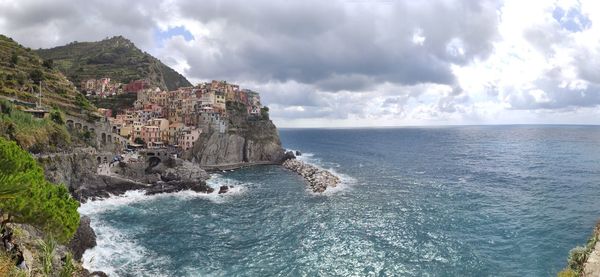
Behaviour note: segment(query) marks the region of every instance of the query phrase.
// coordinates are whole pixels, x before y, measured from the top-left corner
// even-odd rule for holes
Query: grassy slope
[[[0,95],[29,102],[35,102],[37,99],[38,84],[33,82],[32,73],[36,71],[42,72],[42,77],[43,105],[59,108],[69,114],[78,116],[96,109],[78,92],[73,84],[58,70],[44,67],[43,61],[36,53],[29,49],[25,48],[6,36],[0,35]],[[15,55],[17,58],[17,63],[12,63]]]
[[[141,79],[149,79],[153,85],[171,90],[184,86],[191,86],[190,82],[183,76],[167,66],[157,59],[139,49],[130,41],[120,36],[96,42],[74,42],[67,45],[48,49],[42,49],[35,51],[41,56],[47,59],[53,59],[58,68],[63,72],[78,86],[83,79],[108,77],[119,82],[126,83],[132,80]]]

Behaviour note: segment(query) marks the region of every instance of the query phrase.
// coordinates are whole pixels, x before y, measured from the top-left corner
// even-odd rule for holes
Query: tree
[[[10,114],[12,111],[12,105],[8,100],[0,99],[0,114]]]
[[[10,60],[12,68],[13,67],[15,67],[18,63],[19,58],[16,52],[13,52],[11,56],[11,60]]]
[[[270,119],[269,118],[269,108],[266,106],[260,109],[260,111],[261,117],[266,120]]]
[[[140,137],[136,137],[134,140],[134,143],[142,145],[145,145],[145,141],[141,138]]]
[[[70,240],[79,225],[79,215],[77,211],[79,203],[71,197],[65,185],[56,185],[46,181],[42,169],[29,153],[19,148],[15,142],[0,138],[0,184],[0,188],[11,190],[8,198],[0,200],[0,213],[3,225],[9,222],[32,224],[41,228],[51,236],[62,242],[66,242]]]
[[[50,119],[54,122],[60,125],[64,125],[65,123],[64,117],[62,113],[59,109],[53,109],[50,114]]]
[[[52,69],[54,65],[54,63],[53,59],[45,59],[43,62],[43,66],[49,69]]]
[[[22,150],[15,142],[11,142],[3,138],[0,138],[0,172],[2,173],[0,176],[0,199],[5,198],[13,198],[18,194],[24,191],[27,185],[28,184],[39,178],[41,173],[30,169],[34,169],[35,165],[33,159],[24,158],[20,155]]]
[[[42,70],[36,69],[30,72],[30,79],[35,83],[37,83],[43,80],[43,72],[41,71]]]

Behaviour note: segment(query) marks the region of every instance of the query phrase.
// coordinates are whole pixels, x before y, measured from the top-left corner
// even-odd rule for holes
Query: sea
[[[516,125],[342,129],[280,129],[283,147],[302,152],[298,159],[332,171],[342,179],[341,185],[322,194],[311,193],[301,177],[278,166],[258,166],[211,174],[210,186],[230,185],[234,187],[228,194],[200,194],[189,191],[151,196],[136,191],[81,205],[80,212],[91,217],[98,245],[84,254],[84,266],[91,270],[101,270],[112,276],[552,276],[565,267],[570,248],[585,244],[600,216],[600,126],[544,125]]]

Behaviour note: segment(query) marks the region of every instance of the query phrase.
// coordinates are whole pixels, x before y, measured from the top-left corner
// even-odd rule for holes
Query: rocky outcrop
[[[67,185],[73,196],[82,203],[90,199],[106,198],[112,195],[119,195],[131,190],[144,190],[148,194],[165,193],[191,189],[198,192],[209,193],[214,190],[204,182],[210,177],[199,165],[181,159],[169,158],[150,168],[148,162],[124,163],[113,164],[110,168],[110,174],[101,175],[97,174],[98,166],[97,158],[101,156],[111,157],[112,153],[96,153],[87,149],[67,154],[49,155],[37,158],[44,168],[46,176],[50,181]]]
[[[185,157],[189,160],[197,163],[206,168],[222,166],[230,166],[232,168],[255,164],[280,164],[283,162],[284,150],[281,146],[280,139],[275,125],[269,119],[249,119],[245,113],[233,110],[228,110],[230,115],[229,122],[229,127],[227,131],[223,133],[216,131],[211,131],[202,134],[196,142],[191,150],[185,153]]]
[[[92,248],[96,246],[96,236],[94,231],[90,225],[90,218],[87,216],[82,216],[80,219],[80,224],[73,237],[69,243],[68,246],[72,253],[74,258],[79,261],[82,257],[85,250]]]
[[[335,187],[342,182],[338,177],[328,171],[295,159],[289,159],[282,163],[284,167],[299,174],[306,180],[310,187],[313,192],[320,193],[324,192],[327,188],[331,187]]]
[[[118,195],[130,190],[144,190],[149,195],[161,193],[168,193],[186,190],[191,190],[202,193],[212,193],[214,190],[204,182],[209,178],[209,175],[197,165],[180,159],[169,158],[153,167],[149,168],[147,163],[142,162],[134,163],[121,163],[117,164],[111,168],[112,175],[97,175],[92,179],[88,179],[86,183],[74,189],[72,193],[75,197],[81,201],[85,201],[89,199],[105,198],[111,195]]]
[[[98,163],[97,158],[101,156],[106,157],[112,156],[112,153],[98,153],[94,148],[79,148],[67,153],[58,153],[38,156],[37,159],[39,163],[44,169],[45,176],[49,181],[57,184],[61,183],[73,188],[77,187],[89,177],[95,175]]]

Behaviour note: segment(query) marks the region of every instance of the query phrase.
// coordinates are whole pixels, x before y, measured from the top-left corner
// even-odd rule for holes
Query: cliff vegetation
[[[75,271],[68,268],[74,267],[71,256],[64,253],[62,265],[55,261],[55,251],[59,248],[57,243],[66,243],[70,241],[79,226],[78,202],[72,198],[65,186],[53,184],[46,180],[42,169],[28,152],[23,150],[14,142],[0,138],[0,196],[0,233],[2,241],[0,248],[0,275],[4,276],[15,275],[25,275],[25,272],[16,268],[20,268],[36,275],[49,276],[53,273],[68,271]]]

